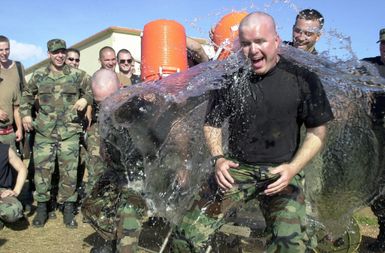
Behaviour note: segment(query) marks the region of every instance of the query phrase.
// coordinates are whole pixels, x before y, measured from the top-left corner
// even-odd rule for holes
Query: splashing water
[[[136,149],[144,160],[139,159],[133,163],[143,163],[144,169],[140,177],[146,177],[142,192],[152,213],[163,217],[176,224],[181,216],[190,206],[194,193],[198,192],[201,184],[212,170],[202,131],[208,91],[220,88],[226,77],[231,76],[248,63],[237,53],[222,62],[215,61],[201,64],[181,73],[175,74],[151,84],[141,84],[124,89],[106,101],[101,114],[101,137],[114,147],[106,153],[121,154],[112,162],[118,167],[124,168],[128,186],[133,187],[136,181],[132,179],[132,154]],[[359,208],[366,205],[376,197],[381,187],[382,168],[384,168],[382,153],[383,145],[381,140],[385,136],[382,124],[385,95],[385,80],[379,76],[375,69],[368,64],[355,60],[335,62],[323,57],[312,55],[288,46],[282,46],[281,53],[284,57],[317,73],[320,77],[332,107],[336,119],[329,124],[329,132],[325,149],[306,169],[306,193],[313,212],[312,217],[316,226],[325,230],[328,235],[338,236],[351,229],[351,221],[352,213]],[[186,169],[188,176],[187,184],[182,186],[176,184],[177,171],[182,168]]]

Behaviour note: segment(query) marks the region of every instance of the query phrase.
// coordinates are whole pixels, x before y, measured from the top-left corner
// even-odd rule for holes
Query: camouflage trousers
[[[266,231],[269,236],[266,252],[271,253],[284,253],[305,252],[306,248],[305,244],[307,239],[305,222],[305,206],[302,182],[302,175],[296,175],[288,186],[279,194],[268,196],[263,195],[263,191],[267,185],[276,180],[278,176],[270,174],[267,167],[242,165],[237,168],[228,170],[235,181],[232,189],[224,193],[220,191],[215,180],[214,176],[210,177],[210,181],[202,187],[201,191],[196,197],[191,209],[184,216],[179,226],[176,228],[172,244],[173,252],[178,252],[182,253],[191,252],[204,252],[210,238],[224,223],[224,216],[229,209],[248,201],[254,199],[258,200],[267,225]]]
[[[87,133],[88,137],[87,138],[87,151],[83,148],[85,152],[82,152],[82,160],[84,160],[86,168],[88,172],[88,176],[87,183],[85,189],[86,194],[90,193],[95,183],[99,178],[102,174],[107,166],[106,165],[100,154],[100,138],[98,128],[98,124],[93,124],[90,129]]]
[[[139,236],[141,232],[143,223],[148,220],[147,211],[147,206],[140,192],[134,189],[139,187],[133,187],[135,188],[125,189],[121,197],[121,202],[118,207],[117,212],[117,252],[122,253],[139,252],[138,246]],[[143,182],[141,181],[137,181],[137,185]]]
[[[46,137],[37,132],[35,137],[34,152],[35,175],[34,178],[36,190],[35,195],[35,200],[38,202],[46,202],[50,200],[51,181],[55,168],[55,161],[58,160],[59,178],[58,203],[71,202],[75,202],[77,199],[76,185],[77,181],[77,171],[79,152],[79,135],[76,134],[69,138],[60,141],[55,138]]]
[[[23,209],[22,205],[18,199],[16,197],[12,196],[8,196],[8,197],[0,199],[0,219],[3,221],[10,222],[14,222],[16,221],[23,216]],[[0,188],[0,192],[5,191],[3,190],[7,190],[3,188]]]
[[[385,228],[385,195],[382,191],[382,187],[379,187],[378,192],[376,192],[377,197],[373,202],[371,205],[371,209],[376,217],[378,218],[378,222],[381,227],[381,228]],[[379,143],[378,147],[380,156],[380,166],[383,168],[385,165],[384,153],[385,139],[385,126],[376,124],[374,124],[373,129]],[[385,175],[384,173],[381,177],[381,181],[382,183],[385,179]],[[383,183],[379,184],[383,186]]]
[[[4,143],[2,144],[6,144],[10,145],[11,148],[16,152],[17,152],[16,143],[15,144],[16,138],[16,136],[14,132],[11,133],[6,135],[0,135],[0,142]]]

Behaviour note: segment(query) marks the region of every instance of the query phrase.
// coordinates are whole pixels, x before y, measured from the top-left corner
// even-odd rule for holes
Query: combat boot
[[[378,252],[385,252],[385,223],[379,222],[379,234],[377,237],[376,241],[368,245],[368,247],[367,247],[369,251]]]
[[[47,203],[45,202],[38,202],[36,212],[36,214],[32,222],[33,226],[36,227],[43,227],[45,224],[48,218],[47,209]]]
[[[72,202],[66,202],[64,203],[63,212],[63,222],[66,226],[68,228],[74,229],[78,227],[78,225],[75,219],[74,210],[74,203]]]

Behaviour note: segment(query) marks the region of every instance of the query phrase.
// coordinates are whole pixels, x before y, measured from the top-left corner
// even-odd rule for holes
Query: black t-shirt
[[[379,57],[381,56],[373,57],[361,59],[364,61],[365,61],[375,64],[378,70],[380,75],[385,78],[385,64],[381,61],[381,57]]]
[[[9,145],[1,143],[0,144],[0,188],[5,188],[9,189],[12,188],[12,184],[13,182],[12,177],[12,173],[11,169],[9,165]]]
[[[316,74],[293,64],[281,57],[279,63],[270,72],[263,76],[258,76],[251,73],[244,74],[244,78],[240,78],[242,71],[235,76],[231,77],[223,89],[212,91],[209,101],[206,116],[206,125],[218,128],[222,126],[226,118],[229,118],[229,155],[242,162],[253,164],[276,164],[290,161],[299,147],[300,137],[300,128],[303,123],[309,128],[320,126],[334,118],[322,85]]]

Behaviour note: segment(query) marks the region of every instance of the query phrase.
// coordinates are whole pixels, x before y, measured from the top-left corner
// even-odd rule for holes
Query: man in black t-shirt
[[[305,219],[305,208],[302,181],[303,176],[302,169],[322,148],[326,134],[326,123],[334,118],[321,83],[316,74],[292,64],[278,54],[280,39],[276,31],[274,19],[266,13],[258,12],[248,15],[241,22],[239,35],[241,47],[250,64],[249,69],[245,66],[236,76],[232,76],[221,89],[213,91],[209,100],[204,129],[205,136],[215,170],[210,182],[202,188],[191,209],[183,218],[173,241],[173,252],[193,252],[201,250],[205,247],[210,235],[223,225],[223,214],[236,204],[253,199],[258,199],[267,224],[267,231],[271,236],[268,242],[266,252],[306,252]],[[222,145],[222,130],[226,118],[228,119],[229,139],[229,152],[225,154]],[[306,128],[306,136],[300,147],[300,128],[303,123]]]
[[[368,246],[368,250],[385,252],[385,196],[382,195],[374,201],[374,202],[371,206],[372,211],[378,218],[379,227],[380,231],[375,242],[374,242]],[[379,142],[383,150],[384,142],[384,135],[385,137],[384,128],[384,109],[385,99],[383,96],[379,96],[375,98],[376,100],[376,106],[373,108],[373,112],[377,119],[374,122],[374,128],[376,133],[378,137]],[[380,75],[385,78],[385,28],[380,30],[379,35],[379,41],[376,42],[381,44],[379,44],[380,56],[375,57],[371,57],[362,59],[375,65],[378,70]]]
[[[379,44],[379,46],[380,56],[375,57],[371,57],[362,59],[364,61],[366,61],[375,64],[378,70],[380,75],[385,78],[385,28],[384,28],[380,30],[379,35],[379,40],[376,42],[381,44]]]

